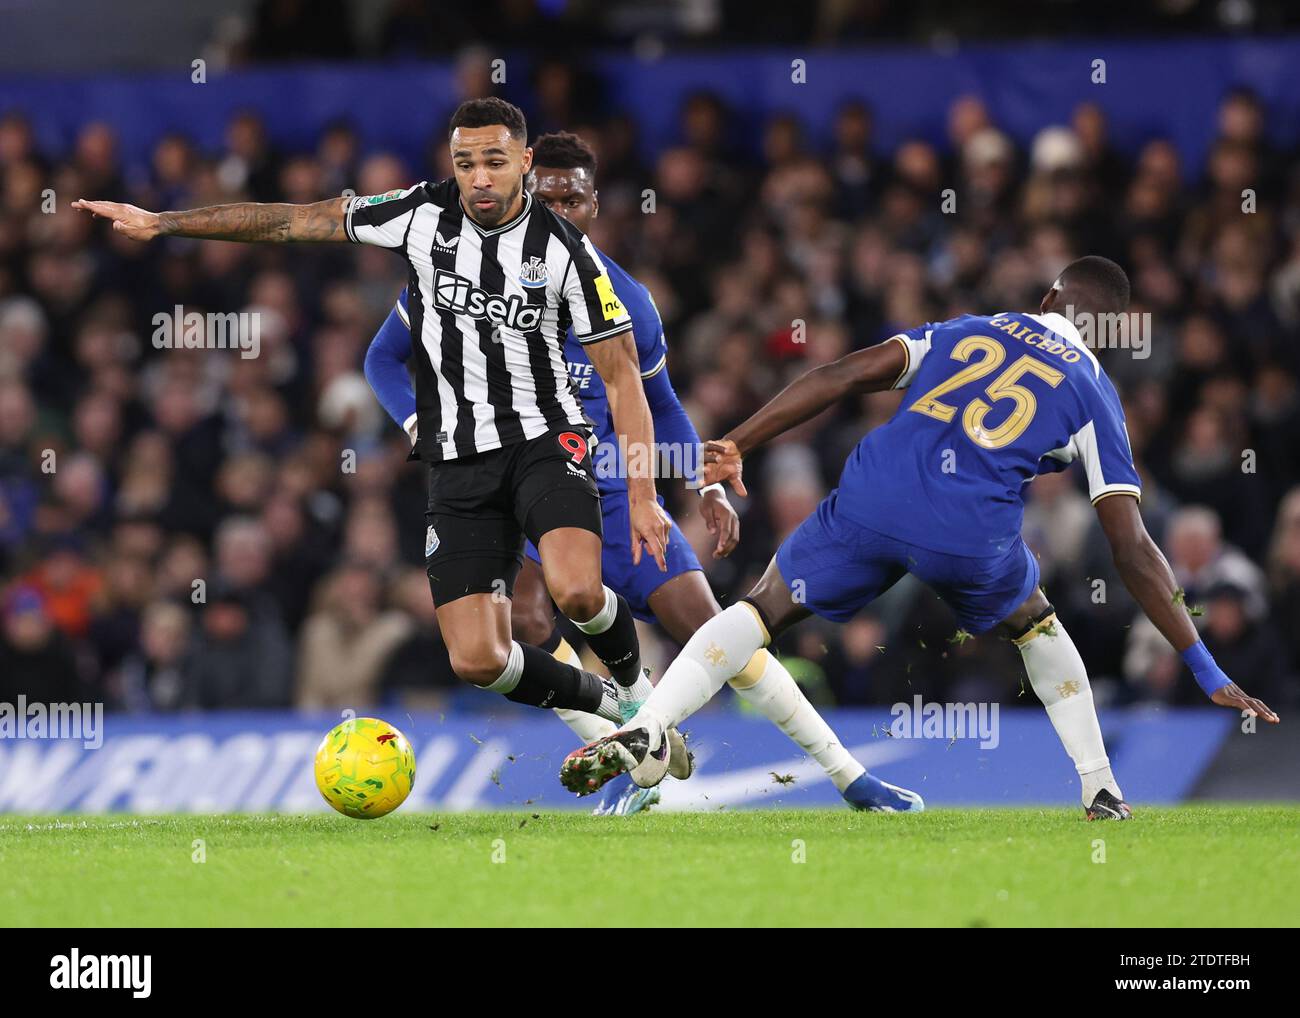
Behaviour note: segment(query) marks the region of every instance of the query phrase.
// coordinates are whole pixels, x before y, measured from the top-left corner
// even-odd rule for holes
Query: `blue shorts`
[[[927,584],[954,610],[961,628],[974,635],[995,627],[1028,598],[1040,580],[1038,563],[1018,535],[1007,551],[985,557],[965,557],[925,549],[876,532],[836,513],[837,490],[832,492],[779,547],[776,559],[781,576],[797,598],[802,592],[804,605],[819,616],[844,623],[909,572]]]
[[[674,523],[665,553],[667,572],[661,572],[653,558],[644,551],[639,566],[632,563],[629,508],[626,493],[602,494],[601,501],[603,530],[602,577],[605,584],[626,599],[634,615],[645,623],[657,621],[649,606],[649,597],[662,585],[679,575],[702,568],[691,546]],[[530,540],[525,547],[525,555],[534,562],[540,564],[540,558],[536,548]]]

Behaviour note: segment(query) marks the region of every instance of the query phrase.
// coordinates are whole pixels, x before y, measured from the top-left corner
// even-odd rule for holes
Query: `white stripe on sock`
[[[613,624],[617,616],[618,608],[617,596],[608,586],[604,587],[605,600],[604,607],[592,618],[584,622],[570,619],[580,631],[589,635],[602,633],[608,630]]]
[[[524,664],[522,648],[518,642],[512,641],[511,648],[506,665],[500,676],[486,688],[491,691],[504,695],[513,691],[517,686],[521,678]]]

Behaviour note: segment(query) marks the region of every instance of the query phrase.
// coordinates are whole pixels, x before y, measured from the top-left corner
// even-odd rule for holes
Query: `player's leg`
[[[559,775],[566,788],[578,794],[590,794],[619,773],[626,771],[639,786],[655,786],[667,773],[666,732],[708,702],[777,633],[810,613],[794,600],[778,573],[775,558],[762,579],[745,599],[713,616],[688,640],[635,717],[614,735],[569,755]]]
[[[463,681],[500,694],[513,701],[539,707],[560,706],[613,719],[618,718],[617,699],[598,676],[563,663],[542,649],[510,639],[510,601],[494,593],[478,592],[435,604],[438,623],[448,650],[453,671]]]
[[[912,571],[935,589],[954,610],[962,627],[973,635],[997,628],[1012,638],[1021,654],[1031,684],[1081,778],[1083,802],[1090,818],[1108,816],[1124,819],[1131,814],[1109,767],[1086,671],[1076,647],[1038,585],[1039,571],[1036,559],[1019,538],[1003,555],[984,559],[970,559],[911,548]]]
[[[795,596],[787,585],[774,558],[758,583],[743,600],[711,617],[691,635],[643,708],[642,714],[655,719],[664,728],[675,726],[699,709],[779,634],[811,613]]]
[[[580,668],[581,662],[576,652],[563,638],[555,624],[554,610],[535,548],[529,543],[525,550],[525,560],[515,585],[510,619],[512,638],[523,644],[530,644],[546,651],[563,663]],[[612,733],[617,728],[613,722],[595,715],[566,708],[556,708],[555,712],[584,744]]]
[[[600,535],[574,527],[560,527],[543,532],[538,543],[547,587],[558,607],[584,635],[590,648],[605,665],[618,687],[618,696],[625,716],[630,717],[651,692],[651,687],[642,669],[634,618],[627,600],[602,583]]]
[[[586,439],[574,431],[553,431],[521,445],[516,454],[513,476],[516,518],[539,552],[546,584],[554,602],[584,635],[591,650],[605,664],[615,682],[625,715],[630,715],[651,689],[642,671],[634,619],[628,603],[603,583],[601,567],[603,530],[601,505]]]
[[[821,765],[840,793],[844,794],[866,770],[843,746],[834,732],[807,699],[793,677],[777,658],[761,647],[729,682],[737,694],[771,722]],[[648,606],[662,626],[674,640],[683,645],[706,623],[722,612],[702,571],[694,569],[676,576],[657,588],[648,598]]]
[[[1132,816],[1109,764],[1085,666],[1075,645],[1043,592],[1035,586],[1031,595],[1001,623],[1000,630],[1011,638],[1020,653],[1032,687],[1045,708],[1063,746],[1075,765],[1081,781],[1081,797],[1089,819],[1127,819]]]
[[[843,621],[902,576],[891,563],[874,563],[859,570],[844,568],[853,561],[851,550],[840,539],[833,494],[785,540],[754,588],[738,603],[713,616],[690,637],[647,701],[640,720],[675,726],[706,703],[727,682],[745,668],[751,658],[785,630],[812,614],[811,602],[820,604],[819,615]]]
[[[540,565],[529,553],[530,545],[525,551],[525,558],[515,583],[510,616],[511,634],[514,639],[540,647],[554,653],[557,646],[545,646],[559,637],[554,620],[554,610]]]
[[[539,648],[518,643],[510,635],[510,601],[522,561],[523,536],[509,503],[500,496],[508,481],[509,466],[504,450],[444,463],[431,471],[425,554],[426,570],[439,624],[455,673],[464,681],[501,694],[514,701],[540,707],[565,707],[619,719],[616,697],[609,693],[602,678],[561,662]]]
[[[662,769],[656,760],[665,727],[677,724],[700,707],[778,635],[813,612],[832,621],[845,621],[899,579],[906,570],[895,542],[867,539],[856,525],[840,519],[836,511],[837,493],[833,491],[782,545],[759,582],[744,599],[708,620],[686,643],[637,717],[609,738],[570,755],[561,770],[561,781],[571,790],[583,795],[625,769],[639,785],[653,784],[662,778]],[[864,797],[877,797],[877,804],[864,803],[865,808],[920,811],[924,807],[919,795],[878,781],[865,773],[859,777]]]
[[[555,623],[555,610],[547,588],[537,549],[530,540],[525,546],[525,560],[516,584],[511,614],[512,636],[519,642],[539,647],[566,664],[581,668],[581,661],[577,653],[563,637]],[[652,807],[661,799],[658,788],[640,789],[628,778],[606,785],[602,799],[592,811],[594,816],[628,816]],[[556,708],[555,713],[584,745],[612,734],[618,728],[614,722],[596,715],[566,708]]]
[[[845,751],[831,729],[806,700],[787,670],[765,649],[773,639],[811,614],[810,603],[823,615],[842,622],[897,581],[904,572],[899,564],[884,557],[853,560],[844,546],[833,543],[835,526],[819,511],[786,540],[756,586],[739,604],[729,607],[707,621],[686,643],[639,715],[624,730],[646,723],[646,752],[654,748],[657,729],[680,722],[720,690],[723,683],[753,676],[750,665],[757,657],[763,669],[757,676],[759,704],[791,738],[826,767],[844,798],[856,809],[895,812],[923,812],[924,802],[919,794],[875,778]],[[612,747],[607,756],[628,769],[637,783],[653,780],[657,768],[647,764],[638,744],[627,755]],[[600,781],[600,772],[585,779]]]

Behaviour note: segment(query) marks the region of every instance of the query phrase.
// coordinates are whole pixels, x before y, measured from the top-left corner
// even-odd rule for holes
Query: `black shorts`
[[[512,598],[514,582],[523,563],[524,536],[537,545],[548,531],[563,527],[581,527],[603,537],[601,509],[589,449],[589,434],[586,430],[565,427],[508,447],[430,465],[425,554],[426,568],[435,605],[442,605],[473,593],[497,593]]]

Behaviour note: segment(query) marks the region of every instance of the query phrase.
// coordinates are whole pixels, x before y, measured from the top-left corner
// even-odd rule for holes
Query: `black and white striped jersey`
[[[556,426],[590,427],[572,383],[562,352],[570,325],[580,343],[593,343],[631,330],[631,318],[616,296],[596,248],[574,226],[525,195],[523,209],[511,220],[488,230],[464,212],[454,178],[372,196],[359,196],[348,202],[345,222],[348,239],[401,252],[410,265],[408,308],[415,360],[419,458],[437,462],[484,452],[538,437]]]

